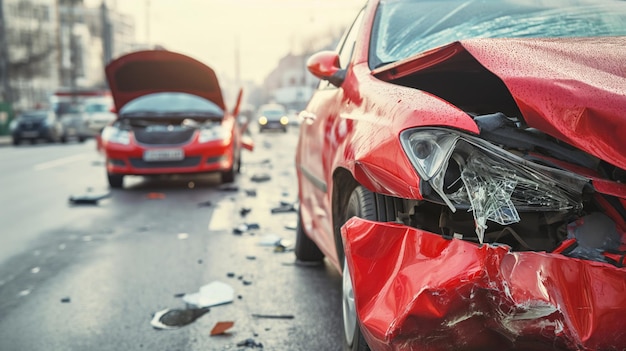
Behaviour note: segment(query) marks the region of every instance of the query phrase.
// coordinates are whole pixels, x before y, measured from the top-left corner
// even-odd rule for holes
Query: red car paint
[[[623,318],[626,301],[626,274],[612,265],[569,258],[561,255],[538,252],[510,252],[505,246],[476,245],[459,240],[447,240],[438,235],[392,223],[379,223],[353,218],[343,228],[349,265],[358,297],[356,301],[360,319],[369,345],[375,350],[434,350],[467,349],[493,350],[508,349],[515,343],[518,349],[562,349],[611,350],[626,343]],[[384,243],[379,239],[382,234],[385,238]]]
[[[527,125],[620,169],[626,169],[625,142],[626,108],[626,37],[526,39],[470,39],[457,41],[378,68],[371,69],[369,62],[372,28],[380,1],[370,1],[365,8],[362,24],[356,28],[354,51],[337,88],[320,86],[301,115],[303,119],[296,156],[302,228],[333,265],[341,271],[341,265],[336,246],[336,214],[344,210],[335,203],[349,179],[375,193],[403,199],[423,200],[420,177],[400,144],[400,134],[409,128],[438,127],[479,137],[480,128],[470,115],[448,99],[410,85],[420,77],[464,70],[493,82],[484,86],[477,82],[475,89],[493,89],[497,81],[510,97]],[[397,223],[380,223],[354,218],[341,228],[346,260],[352,279],[359,323],[371,350],[401,350],[530,349],[619,350],[626,348],[623,317],[626,313],[626,269],[615,265],[564,256],[564,246],[551,252],[535,251],[514,252],[505,246],[471,243]],[[626,202],[626,189],[621,182],[600,176],[595,170],[541,155],[546,162],[588,178],[599,208],[614,221],[621,240],[620,253],[613,257],[622,259],[626,241],[623,206]],[[337,65],[339,53],[323,52],[312,56],[308,64],[310,71],[321,79],[333,81],[340,70]],[[615,197],[619,205],[606,201],[604,195]]]

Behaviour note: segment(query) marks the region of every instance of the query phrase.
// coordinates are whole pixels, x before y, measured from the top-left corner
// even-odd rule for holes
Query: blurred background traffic
[[[17,144],[38,139],[53,141],[84,140],[95,135],[112,117],[110,96],[104,75],[104,68],[108,62],[129,52],[151,49],[173,50],[194,57],[216,69],[228,105],[233,105],[239,88],[244,89],[243,117],[254,118],[262,104],[275,103],[282,105],[293,123],[297,114],[309,99],[318,82],[306,69],[305,62],[312,53],[335,46],[355,11],[363,5],[362,1],[352,0],[339,3],[328,0],[307,1],[265,0],[209,1],[189,0],[185,1],[151,0],[118,1],[113,0],[0,0],[0,140]],[[10,139],[11,131],[18,131],[17,138]],[[57,120],[47,118],[53,112]]]

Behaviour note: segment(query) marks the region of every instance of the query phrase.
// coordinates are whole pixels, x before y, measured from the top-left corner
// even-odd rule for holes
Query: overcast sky
[[[116,6],[119,11],[133,15],[136,22],[136,39],[141,42],[148,41],[152,44],[161,44],[167,49],[189,55],[212,66],[222,76],[235,77],[235,43],[239,42],[240,62],[240,75],[242,79],[261,82],[274,67],[280,58],[290,52],[301,52],[303,44],[315,37],[329,37],[328,33],[341,33],[346,26],[350,24],[360,8],[365,4],[365,0],[107,0],[108,6]],[[88,5],[99,5],[102,0],[85,0]]]

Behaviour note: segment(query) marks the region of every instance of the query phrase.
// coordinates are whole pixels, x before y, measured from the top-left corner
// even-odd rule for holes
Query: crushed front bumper
[[[506,246],[478,245],[457,239],[449,240],[435,234],[399,224],[374,222],[354,217],[342,229],[348,266],[351,274],[358,317],[364,337],[373,350],[626,350],[626,269],[602,263],[571,258],[562,255],[542,252],[511,252]]]

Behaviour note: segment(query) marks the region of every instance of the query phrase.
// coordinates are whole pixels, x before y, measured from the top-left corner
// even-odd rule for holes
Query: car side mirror
[[[311,56],[307,61],[307,69],[315,76],[320,79],[329,81],[332,84],[338,87],[342,84],[345,79],[345,70],[341,69],[340,66],[339,55],[333,51],[321,51]]]

